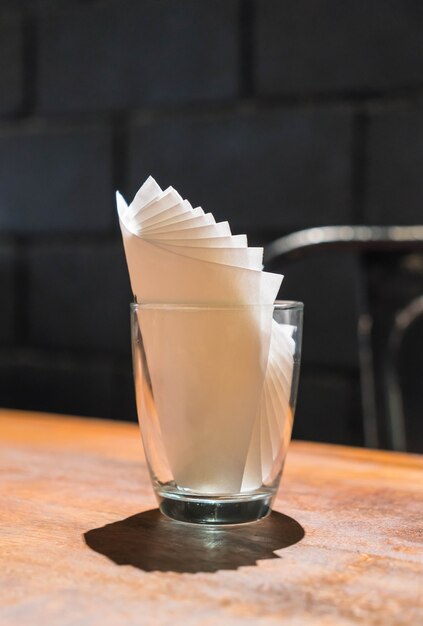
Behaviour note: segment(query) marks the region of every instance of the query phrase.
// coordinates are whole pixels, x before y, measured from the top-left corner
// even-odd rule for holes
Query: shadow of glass
[[[206,572],[228,569],[236,569],[241,566],[256,564],[258,560],[280,558],[273,552],[300,542],[306,533],[300,524],[288,516],[275,512],[260,522],[236,526],[215,527],[187,524],[174,521],[163,516],[157,508],[130,517],[86,532],[84,536],[87,545],[95,551],[106,556],[118,565],[131,565],[145,571],[155,571],[187,573]]]

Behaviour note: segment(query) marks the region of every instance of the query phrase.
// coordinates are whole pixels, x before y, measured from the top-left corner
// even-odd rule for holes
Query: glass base
[[[251,498],[228,498],[220,497],[215,499],[211,497],[185,497],[180,495],[176,498],[161,493],[158,497],[160,511],[166,516],[175,520],[189,523],[209,525],[228,525],[248,523],[256,521],[265,517],[270,514],[273,494],[265,494],[255,495]]]

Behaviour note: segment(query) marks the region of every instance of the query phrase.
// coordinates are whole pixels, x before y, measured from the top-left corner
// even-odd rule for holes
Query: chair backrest
[[[423,272],[408,272],[402,260],[416,254],[423,253],[423,225],[409,226],[328,226],[303,230],[279,238],[268,245],[265,249],[264,263],[267,270],[278,269],[287,261],[317,257],[319,253],[331,250],[335,253],[348,251],[357,256],[361,272],[362,286],[359,309],[357,317],[358,356],[363,423],[364,443],[370,447],[390,447],[397,450],[407,449],[403,395],[399,372],[399,357],[405,336],[412,321],[423,315]]]

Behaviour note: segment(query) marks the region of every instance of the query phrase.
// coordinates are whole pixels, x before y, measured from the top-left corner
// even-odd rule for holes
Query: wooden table
[[[422,529],[423,459],[417,456],[296,442],[292,444],[276,507],[277,513],[259,523],[220,530],[175,523],[157,513],[136,425],[7,411],[0,411],[0,624],[30,626],[100,626],[182,624],[186,626],[208,625],[313,624],[419,625],[423,623],[423,536]]]

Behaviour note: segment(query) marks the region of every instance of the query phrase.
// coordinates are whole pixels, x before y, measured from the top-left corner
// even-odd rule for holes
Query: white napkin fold
[[[273,479],[275,470],[289,440],[292,418],[289,403],[295,345],[291,330],[272,321],[273,304],[282,280],[282,276],[261,271],[263,248],[248,248],[246,235],[232,235],[228,222],[216,223],[212,215],[192,206],[171,187],[163,191],[150,176],[140,189],[129,207],[120,194],[116,193],[118,212],[132,289],[138,303],[196,305],[204,308],[178,310],[155,306],[140,308],[139,316],[152,384],[158,424],[173,476],[179,487],[205,494],[227,494],[254,489]]]

